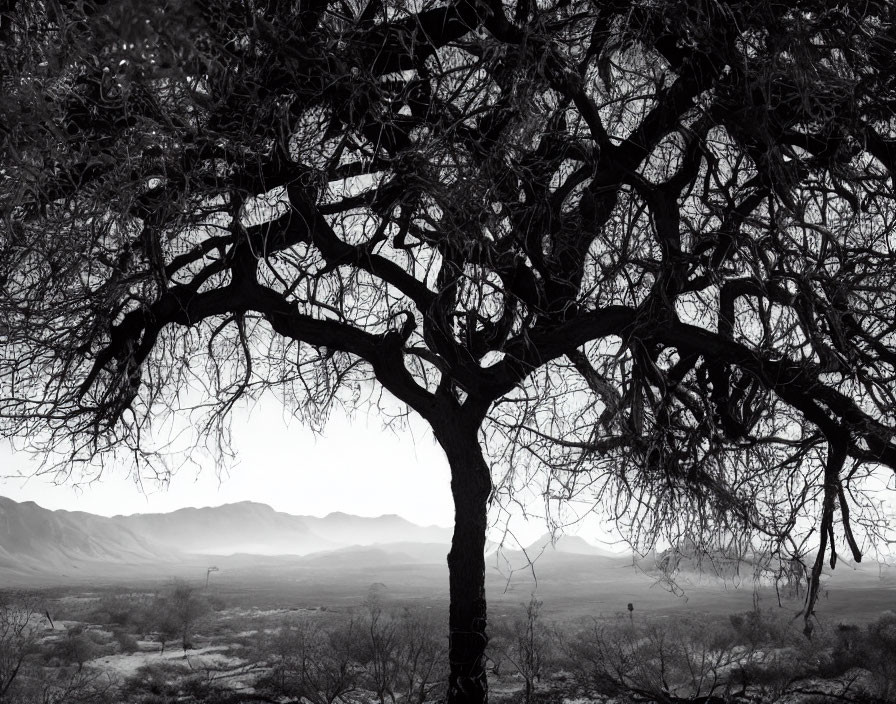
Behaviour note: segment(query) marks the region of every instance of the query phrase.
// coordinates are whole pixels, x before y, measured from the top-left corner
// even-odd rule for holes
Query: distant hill
[[[299,517],[311,530],[338,544],[349,545],[370,545],[402,542],[451,544],[452,529],[435,526],[424,527],[414,524],[399,516],[393,514],[370,518],[336,512],[329,514],[323,518],[304,516]]]
[[[365,566],[376,566],[381,564],[400,565],[447,565],[447,554],[451,546],[446,543],[429,543],[402,541],[398,541],[375,545],[358,545],[306,556],[303,559],[303,564],[332,566],[338,564],[354,567]]]
[[[338,547],[345,543],[330,538],[310,529],[304,518],[276,511],[266,504],[250,502],[240,502],[216,507],[186,508],[169,513],[141,514],[114,517],[108,520],[124,529],[147,535],[181,553],[220,555],[243,553],[266,555],[285,554],[305,554]]]
[[[124,570],[130,566],[148,565],[171,560],[172,552],[171,547],[139,531],[112,524],[111,519],[82,512],[50,511],[32,502],[18,503],[0,495],[0,569],[19,575],[63,574],[71,570],[117,564]]]
[[[403,541],[412,542],[450,542],[451,532],[448,528],[418,526],[396,515],[388,515],[372,518],[333,512],[325,517],[301,516],[278,512],[266,504],[251,502],[240,502],[217,507],[185,508],[170,513],[115,516],[112,520],[120,525],[145,535],[152,535],[155,539],[187,553],[217,555],[244,553],[264,555],[302,555],[354,545],[371,545]]]
[[[593,545],[579,536],[563,535],[555,538],[549,532],[532,543],[525,550],[531,557],[546,552],[555,551],[561,553],[572,554],[591,555],[615,558],[620,558],[620,554]]]
[[[573,579],[580,574],[587,576],[596,570],[602,570],[632,567],[632,555],[616,553],[594,546],[577,536],[560,536],[555,539],[547,534],[522,549],[510,549],[506,547],[494,546],[487,556],[487,570],[506,575],[517,573],[533,572],[546,576],[556,574],[565,579]]]
[[[776,580],[779,585],[804,585],[817,553],[810,552],[799,561],[794,560],[784,563],[772,558],[749,552],[742,555],[732,554],[717,548],[711,549],[701,548],[689,539],[684,539],[677,546],[661,551],[652,551],[637,561],[639,568],[651,575],[668,575],[683,583],[710,582],[714,580],[729,583],[757,581],[766,585],[774,585]],[[839,553],[836,568],[832,569],[828,558],[824,562],[822,572],[823,584],[834,578],[838,584],[857,583],[867,583],[874,580],[892,583],[892,575],[886,562],[877,562],[872,555],[868,555],[859,563],[854,562],[848,554]]]
[[[446,558],[450,545],[450,529],[418,526],[394,515],[367,518],[337,513],[320,518],[285,514],[263,504],[244,502],[216,507],[184,509],[166,514],[103,517],[81,512],[50,511],[30,502],[19,503],[0,496],[0,588],[148,582],[179,577],[204,582],[209,565],[219,567],[211,582],[236,592],[262,584],[267,591],[322,604],[357,599],[373,583],[382,582],[393,595],[445,599],[448,584]],[[546,534],[523,549],[512,550],[489,543],[486,551],[487,587],[497,610],[520,607],[534,591],[552,603],[558,618],[577,618],[582,612],[615,614],[633,602],[637,609],[689,609],[695,604],[721,614],[747,609],[754,603],[750,569],[742,570],[743,580],[693,575],[702,566],[692,557],[662,553],[640,560],[591,545],[579,537],[563,536],[554,541]],[[893,606],[896,573],[869,559],[860,565],[841,564],[824,582],[824,598],[832,613],[855,613],[859,603],[868,615]],[[656,564],[664,559],[686,587],[687,601],[671,591]],[[766,597],[768,606],[778,603],[773,588]]]
[[[293,515],[276,511],[268,505],[246,501],[214,507],[186,508],[167,513],[152,513],[103,517],[82,512],[50,511],[32,502],[19,503],[0,496],[0,573],[47,578],[99,575],[111,577],[153,572],[152,565],[197,565],[229,562],[246,566],[259,557],[296,556],[309,569],[347,569],[393,565],[425,565],[444,566],[451,541],[451,529],[436,526],[420,527],[397,515],[363,517],[337,512],[321,517]],[[574,536],[563,536],[553,543],[547,534],[523,551],[501,550],[501,564],[517,567],[538,556],[541,563],[563,565],[584,557],[607,558],[617,562],[619,558]]]
[[[263,503],[245,502],[202,508],[187,508],[168,513],[105,517],[82,512],[50,511],[32,502],[18,503],[0,495],[0,583],[4,573],[22,579],[98,575],[109,577],[151,572],[152,565],[210,561],[210,556],[247,555],[257,556],[331,554],[334,565],[339,562],[352,563],[352,556],[333,553],[354,546],[390,545],[388,559],[379,550],[379,559],[387,562],[432,563],[436,554],[443,563],[451,540],[451,529],[433,526],[423,528],[395,515],[368,518],[336,512],[324,517],[296,516],[276,511]]]

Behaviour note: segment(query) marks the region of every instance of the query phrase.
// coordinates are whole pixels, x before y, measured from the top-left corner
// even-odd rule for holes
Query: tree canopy
[[[173,411],[209,411],[200,433],[221,427],[236,400],[273,388],[310,422],[322,421],[332,403],[378,405],[382,388],[428,422],[450,461],[457,518],[451,556],[451,702],[485,701],[485,606],[481,558],[488,500],[537,481],[547,501],[596,500],[636,537],[722,543],[743,553],[758,547],[783,560],[813,554],[806,617],[813,611],[823,564],[846,549],[856,561],[884,526],[864,482],[874,471],[895,469],[896,277],[894,6],[888,2],[685,0],[308,0],[159,0],[137,3],[6,0],[0,7],[0,179],[0,414],[4,431],[75,466],[110,457],[151,462],[165,435],[151,429]]]

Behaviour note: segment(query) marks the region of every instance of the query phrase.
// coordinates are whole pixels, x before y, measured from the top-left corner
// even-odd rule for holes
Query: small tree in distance
[[[810,624],[824,563],[846,551],[857,561],[884,525],[863,482],[879,468],[896,469],[896,336],[894,244],[893,2],[682,0],[457,0],[416,2],[199,0],[106,3],[12,1],[0,9],[0,424],[65,476],[94,476],[110,458],[165,477],[171,414],[226,457],[229,412],[239,400],[273,391],[302,419],[321,427],[333,405],[416,413],[429,424],[449,463],[456,519],[449,562],[449,703],[486,702],[484,552],[490,502],[537,486],[551,508],[584,497],[602,507],[638,545],[681,540],[780,559],[810,532],[816,542],[804,610]]]
[[[157,596],[153,605],[154,616],[153,620],[161,642],[161,651],[163,652],[167,641],[175,639],[179,640],[185,655],[192,644],[195,626],[211,610],[208,602],[200,590],[187,582],[178,579],[166,590]]]
[[[535,685],[541,679],[545,656],[550,649],[547,639],[547,635],[540,612],[543,602],[532,595],[522,614],[517,615],[510,626],[509,642],[503,653],[524,680],[523,699],[524,704],[531,704],[535,699]]]

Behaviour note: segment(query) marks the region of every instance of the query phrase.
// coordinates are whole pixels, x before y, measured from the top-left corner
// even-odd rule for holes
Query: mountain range
[[[124,569],[159,563],[173,563],[197,556],[224,556],[242,553],[257,555],[306,555],[348,547],[405,542],[413,544],[450,544],[451,530],[436,526],[421,527],[395,515],[370,518],[335,512],[323,517],[289,515],[261,503],[243,502],[214,507],[181,509],[173,512],[106,517],[83,512],[45,509],[33,502],[16,502],[0,495],[0,570],[28,574],[59,574],[67,569],[87,571],[106,565],[116,565]]]
[[[329,569],[391,564],[424,565],[444,565],[451,540],[451,529],[437,526],[419,526],[397,515],[366,517],[334,512],[324,517],[290,515],[256,502],[242,502],[213,507],[180,509],[169,513],[152,513],[104,517],[83,512],[45,509],[33,502],[16,502],[0,495],[0,582],[17,577],[16,581],[32,578],[42,582],[59,578],[119,575],[123,577],[149,573],[152,566],[219,561],[234,555],[250,556],[301,556],[306,567],[325,566]],[[577,537],[565,536],[553,543],[545,536],[523,550],[501,551],[500,558],[493,561],[514,569],[545,552],[590,555],[609,554]],[[489,553],[496,555],[496,546],[489,544]]]
[[[212,581],[237,590],[259,585],[321,600],[354,599],[373,583],[386,583],[393,592],[411,597],[447,595],[447,558],[452,530],[436,526],[419,526],[393,514],[370,518],[335,512],[323,517],[289,515],[261,503],[243,502],[208,508],[187,508],[168,513],[105,517],[82,512],[47,510],[32,502],[18,503],[0,495],[0,591],[8,587],[118,584],[168,580],[175,576],[204,581],[207,568],[213,565],[221,571]],[[637,561],[631,554],[617,554],[588,543],[579,536],[544,537],[516,550],[489,543],[486,550],[487,588],[497,602],[517,603],[537,589],[539,594],[569,609],[570,618],[584,610],[616,612],[634,601],[640,608],[683,609],[687,600],[726,613],[749,607],[752,603],[750,569],[744,569],[741,576],[698,573],[702,566],[675,551],[676,579],[688,584],[683,602],[679,590],[662,587],[669,581],[656,567],[668,561],[662,552]],[[831,607],[838,611],[853,611],[863,603],[870,612],[896,599],[896,573],[893,568],[867,560],[860,565],[842,564],[824,580],[832,586]]]

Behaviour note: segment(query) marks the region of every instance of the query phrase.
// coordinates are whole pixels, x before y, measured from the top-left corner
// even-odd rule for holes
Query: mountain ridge
[[[187,507],[170,512],[106,516],[64,509],[47,509],[32,501],[18,502],[0,495],[0,568],[22,574],[66,574],[73,570],[93,570],[104,564],[112,566],[143,566],[162,563],[176,563],[201,556],[218,557],[239,554],[300,556],[331,551],[351,546],[402,542],[415,544],[450,543],[451,530],[435,526],[419,526],[399,516],[363,517],[335,512],[323,517],[294,515],[276,511],[270,505],[249,501],[203,507]]]
[[[396,593],[444,595],[451,531],[445,528],[418,526],[394,514],[370,518],[335,512],[323,517],[293,516],[252,501],[221,506],[181,509],[176,512],[108,517],[82,512],[46,509],[33,502],[18,503],[0,495],[0,587],[117,584],[166,580],[176,577],[204,581],[210,564],[221,569],[212,581],[242,588],[252,584],[278,584],[292,592],[347,598],[373,582],[387,583]],[[657,577],[647,575],[663,555],[654,554],[646,561],[592,545],[580,537],[544,535],[518,550],[489,543],[486,552],[486,579],[501,600],[518,601],[534,590],[593,605],[600,609],[621,609],[630,602],[663,604],[672,609],[678,597],[656,596]],[[896,585],[896,572],[876,574],[870,564],[859,570],[837,571],[836,583],[878,598]],[[683,560],[681,576],[692,593],[720,602],[738,598],[727,594],[727,586],[712,578],[691,579],[689,560]],[[197,546],[220,552],[190,553]]]
[[[236,501],[213,505],[183,507],[166,512],[136,512],[128,514],[115,514],[108,516],[81,511],[72,511],[68,509],[49,509],[41,506],[32,500],[15,502],[21,505],[32,504],[44,510],[52,512],[80,513],[103,518],[131,518],[145,516],[154,516],[169,515],[181,512],[225,509],[229,507],[258,507],[268,512],[281,514],[303,519],[320,520],[343,518],[348,518],[366,520],[389,519],[396,519],[423,528],[435,528],[449,531],[451,527],[434,524],[421,525],[414,523],[408,519],[398,514],[390,513],[373,516],[364,516],[338,511],[333,511],[323,516],[319,516],[308,514],[294,514],[283,511],[279,511],[266,503],[250,500]],[[0,495],[0,499],[13,500]]]
[[[293,515],[259,502],[243,501],[212,506],[184,507],[167,513],[153,512],[101,516],[82,511],[45,508],[33,501],[19,502],[0,495],[0,569],[25,574],[63,575],[114,571],[128,566],[138,570],[154,564],[173,565],[242,556],[307,558],[309,564],[351,562],[353,554],[362,562],[376,563],[378,546],[387,546],[391,556],[380,559],[394,563],[443,565],[451,543],[452,530],[438,525],[420,526],[397,514],[366,517],[335,511],[323,516]],[[553,540],[547,534],[526,549],[532,557],[546,553],[545,561],[575,556],[604,556],[608,553],[578,537],[564,536]]]

